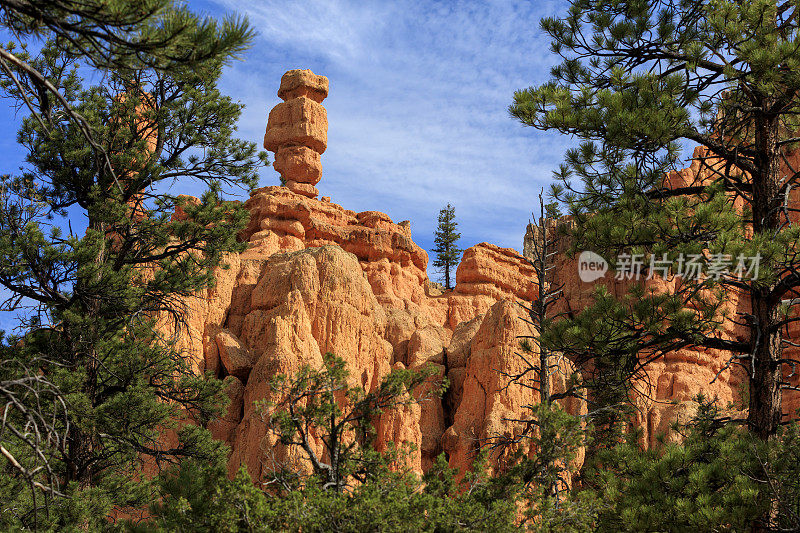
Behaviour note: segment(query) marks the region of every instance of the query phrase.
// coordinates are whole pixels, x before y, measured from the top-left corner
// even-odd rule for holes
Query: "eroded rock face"
[[[428,397],[434,383],[416,392],[422,403],[387,411],[377,423],[379,447],[392,442],[412,444],[416,449],[409,459],[410,467],[423,472],[445,448],[443,436],[471,407],[458,406],[480,386],[500,389],[502,378],[474,371],[468,381],[469,369],[508,365],[517,346],[516,329],[492,336],[479,345],[496,344],[493,348],[475,348],[486,314],[498,300],[508,304],[530,295],[529,266],[511,250],[482,244],[466,251],[459,283],[454,291],[434,291],[426,275],[427,255],[411,238],[410,223],[395,224],[386,214],[375,212],[354,213],[328,201],[312,199],[283,187],[267,187],[255,191],[244,205],[252,212],[249,226],[239,237],[250,244],[247,252],[227,257],[227,268],[218,269],[217,287],[188,301],[193,310],[184,348],[196,359],[198,370],[210,371],[230,381],[231,407],[225,417],[210,424],[213,434],[232,445],[231,473],[244,463],[255,480],[282,464],[301,461],[299,452],[281,448],[256,405],[273,398],[270,382],[276,374],[294,374],[304,365],[320,366],[324,352],[332,352],[346,360],[354,384],[371,391],[393,368],[421,368],[432,365],[439,379],[446,377],[453,383],[444,398]],[[454,466],[468,468],[473,457],[463,445],[450,455]],[[507,390],[508,401],[517,406],[523,400]],[[483,335],[498,324],[497,320],[485,326]],[[475,431],[486,431],[483,424],[474,422]]]
[[[450,313],[448,317],[448,326],[454,330],[459,323],[466,321],[486,312],[496,301],[507,299],[514,300],[531,301],[535,294],[535,271],[531,265],[513,249],[500,247],[487,243],[481,243],[465,250],[456,272],[456,286],[450,296]]]
[[[443,450],[449,454],[451,464],[462,466],[469,465],[480,447],[496,439],[513,440],[520,435],[523,428],[518,420],[529,415],[528,407],[539,403],[539,393],[531,388],[508,386],[508,376],[520,374],[524,369],[524,363],[518,355],[520,336],[535,334],[531,326],[523,320],[522,308],[509,299],[503,299],[494,304],[484,316],[464,324],[454,336],[466,338],[465,333],[474,331],[467,350],[462,380],[454,413],[454,422],[446,431],[442,440]],[[552,374],[551,393],[565,392],[567,386],[566,379],[574,370],[564,361],[562,370]],[[577,400],[569,399],[560,402],[567,411],[577,415],[586,413],[585,403]],[[494,465],[502,466],[511,449],[493,451],[491,458]],[[534,454],[534,450],[524,441],[516,448],[527,454]]]
[[[256,362],[245,385],[242,417],[233,440],[232,470],[244,462],[254,479],[259,479],[265,469],[269,471],[284,461],[296,461],[296,451],[284,449],[270,432],[257,406],[258,401],[276,399],[269,383],[276,374],[293,375],[304,365],[320,366],[324,352],[332,352],[347,360],[353,383],[371,391],[390,370],[392,346],[381,337],[385,326],[385,316],[353,255],[336,246],[325,246],[296,252],[272,254],[263,266],[262,275],[250,293],[249,303],[243,312],[241,340],[256,355]]]
[[[303,365],[320,366],[325,352],[332,352],[346,360],[353,384],[371,390],[394,369],[431,366],[451,383],[444,397],[386,411],[377,422],[377,445],[408,443],[417,448],[408,460],[411,467],[422,472],[443,451],[454,468],[469,469],[478,446],[490,438],[517,436],[522,429],[515,419],[525,415],[525,407],[539,401],[534,390],[507,386],[506,376],[520,370],[519,336],[531,334],[517,303],[535,298],[535,274],[528,261],[513,250],[482,243],[467,249],[457,270],[455,290],[445,291],[431,284],[427,276],[428,254],[413,241],[409,221],[397,223],[378,211],[351,212],[325,197],[317,201],[315,187],[321,176],[320,156],[327,144],[327,119],[320,103],[328,94],[328,80],[305,70],[288,71],[277,94],[286,101],[271,111],[264,145],[276,153],[275,165],[288,187],[265,187],[254,191],[244,205],[252,215],[248,226],[239,236],[249,249],[226,258],[226,267],[217,270],[217,286],[186,300],[189,322],[179,342],[199,370],[224,378],[231,404],[224,416],[208,425],[216,437],[231,444],[230,472],[245,464],[254,480],[265,480],[270,470],[289,464],[304,468],[301,454],[278,444],[257,406],[275,397],[269,382],[278,374],[295,374]],[[675,420],[691,416],[693,396],[700,392],[734,403],[740,399],[741,376],[726,369],[710,384],[725,362],[714,352],[682,350],[653,365],[650,395],[642,404],[639,424],[644,428],[645,442],[651,442]],[[574,260],[564,255],[557,269],[565,293],[564,308],[575,313],[591,303],[592,285],[581,283]],[[562,371],[552,379],[553,392],[561,392],[572,369],[562,360]],[[564,400],[563,407],[576,415],[586,410],[578,400]],[[609,290],[622,295],[626,287],[609,282]],[[733,314],[746,303],[731,300]],[[494,465],[502,464],[503,456],[494,456]]]

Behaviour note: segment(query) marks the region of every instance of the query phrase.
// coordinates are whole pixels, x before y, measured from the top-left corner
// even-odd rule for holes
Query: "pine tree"
[[[434,235],[435,237],[435,245],[433,252],[437,255],[432,265],[441,271],[446,289],[451,289],[451,270],[457,266],[461,255],[462,250],[458,248],[457,243],[461,236],[457,229],[457,223],[455,220],[454,208],[448,203],[446,207],[440,210],[438,218],[438,225]]]
[[[442,386],[422,395],[414,390],[435,378],[435,367],[418,370],[399,369],[389,373],[371,392],[350,384],[344,360],[328,353],[319,369],[305,366],[293,375],[277,375],[270,384],[275,400],[261,403],[263,418],[283,445],[293,446],[308,463],[311,473],[290,461],[271,472],[263,471],[261,488],[254,486],[243,466],[233,480],[228,478],[226,454],[213,457],[211,462],[188,459],[162,473],[155,482],[158,491],[147,520],[124,524],[132,531],[332,531],[354,532],[457,531],[508,532],[519,530],[518,514],[521,492],[517,474],[490,477],[485,454],[480,454],[470,471],[460,477],[442,453],[422,478],[410,469],[406,446],[390,446],[383,453],[373,449],[374,423],[381,411],[426,400],[429,394],[441,394]],[[566,439],[557,439],[556,448]]]
[[[374,457],[369,478],[344,492],[324,489],[314,483],[282,490],[270,485],[263,490],[255,486],[243,468],[234,479],[229,479],[225,462],[210,464],[188,459],[165,473],[157,480],[158,496],[153,503],[149,518],[137,523],[127,522],[124,530],[137,532],[194,531],[244,532],[330,531],[351,532],[375,531],[403,533],[409,531],[431,532],[446,531],[498,533],[520,531],[517,518],[519,499],[519,486],[506,478],[489,478],[485,463],[479,463],[458,482],[456,469],[450,468],[442,454],[422,479],[407,469],[388,468],[388,458]],[[576,528],[572,516],[558,531],[580,532],[592,530]],[[543,528],[534,531],[554,531]]]
[[[783,448],[763,441],[738,426],[721,424],[717,406],[699,395],[697,414],[685,425],[675,424],[673,429],[684,437],[682,443],[668,442],[647,450],[641,450],[637,433],[629,433],[627,442],[602,453],[599,458],[604,468],[585,473],[586,485],[595,486],[598,500],[605,503],[595,523],[595,531],[611,532],[702,531],[752,531],[750,524],[769,508],[771,483],[765,481],[761,454],[769,447]]]
[[[535,272],[536,297],[529,305],[523,304],[528,316],[523,319],[532,329],[531,335],[520,336],[520,351],[515,354],[520,360],[514,372],[500,372],[508,380],[508,388],[519,387],[537,392],[539,401],[524,405],[522,411],[505,419],[517,425],[518,429],[511,434],[499,435],[492,439],[491,448],[506,448],[516,460],[511,472],[518,477],[524,489],[526,525],[529,531],[591,531],[596,504],[571,490],[572,480],[578,469],[575,460],[580,450],[587,446],[588,432],[580,417],[566,413],[558,402],[567,398],[585,398],[584,385],[577,377],[561,354],[551,352],[547,343],[542,340],[542,332],[549,330],[551,323],[563,314],[559,307],[563,302],[563,286],[557,283],[556,259],[562,251],[564,233],[559,226],[560,213],[557,204],[545,204],[543,190],[539,195],[539,214],[534,216],[533,239],[526,246],[526,258]],[[564,391],[553,392],[553,375],[564,375]],[[513,451],[522,444],[537,452],[533,455],[521,457]]]
[[[0,178],[0,286],[11,293],[4,308],[21,312],[20,332],[3,346],[0,382],[7,416],[0,430],[0,450],[8,465],[0,473],[7,498],[3,512],[8,528],[100,527],[110,508],[140,507],[150,501],[143,465],[156,468],[185,456],[204,457],[220,453],[202,424],[220,410],[221,382],[196,374],[191,361],[165,333],[167,316],[178,336],[184,331],[187,310],[181,304],[183,298],[214,285],[213,273],[227,252],[242,250],[235,233],[246,224],[247,212],[237,203],[223,200],[223,190],[252,188],[264,154],[257,153],[255,145],[235,138],[235,124],[243,106],[220,94],[216,85],[223,66],[245,49],[253,34],[244,20],[202,20],[180,5],[164,0],[93,1],[3,4],[3,22],[21,41],[0,48],[0,90],[28,113],[17,136],[28,155],[20,174]],[[170,185],[192,180],[209,185],[198,206],[169,191]],[[26,41],[45,38],[39,53],[29,54]],[[85,232],[72,230],[82,217],[88,223]],[[164,437],[172,431],[180,437],[176,443]],[[172,217],[179,207],[184,216]]]
[[[420,370],[396,370],[387,375],[373,391],[365,392],[362,387],[348,385],[348,373],[344,360],[328,352],[324,357],[322,368],[316,370],[306,365],[294,376],[278,375],[271,381],[271,390],[278,400],[263,405],[267,426],[276,434],[283,445],[298,447],[309,462],[323,489],[342,492],[368,480],[377,466],[383,464],[384,457],[372,448],[375,430],[374,421],[385,410],[427,400],[432,395],[441,396],[446,384],[441,384],[426,394],[413,396],[417,389],[426,382],[431,382],[435,369],[431,367]],[[323,454],[318,454],[314,449],[314,441],[323,444]],[[276,472],[277,480],[284,474]]]
[[[775,434],[781,421],[782,372],[795,361],[786,351],[785,331],[797,318],[800,265],[795,249],[800,233],[789,198],[799,176],[791,155],[796,146],[800,56],[796,51],[797,7],[793,2],[692,0],[671,3],[637,0],[608,2],[573,0],[565,18],[542,20],[542,27],[553,39],[552,50],[563,58],[548,83],[517,92],[510,112],[528,126],[573,135],[582,140],[579,147],[568,151],[553,192],[568,204],[576,224],[575,249],[593,249],[612,261],[621,254],[667,254],[673,275],[678,271],[680,258],[696,257],[707,274],[714,263],[727,262],[733,274],[739,258],[760,258],[758,276],[712,275],[698,279],[686,275],[677,290],[651,293],[635,283],[626,296],[618,298],[598,288],[595,305],[563,325],[558,343],[580,361],[602,356],[614,370],[607,375],[623,382],[666,352],[684,348],[715,349],[728,354],[724,367],[743,365],[749,378],[749,427],[764,440]],[[682,142],[698,143],[702,148],[694,157],[704,179],[689,183],[666,182],[665,175],[682,167]],[[725,319],[737,322],[745,334],[734,339],[721,333]],[[729,295],[751,304],[734,315],[724,305]]]

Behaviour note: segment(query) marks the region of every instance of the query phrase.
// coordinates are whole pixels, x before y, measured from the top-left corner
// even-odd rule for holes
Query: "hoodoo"
[[[311,70],[290,70],[283,75],[277,95],[285,101],[273,107],[269,114],[267,127],[264,139],[264,148],[275,153],[274,168],[279,172],[286,187],[295,192],[312,198],[317,196],[318,191],[315,185],[320,181],[322,173],[321,156],[327,148],[327,113],[321,103],[328,95],[328,78],[316,75]]]
[[[316,195],[322,171],[320,157],[327,147],[327,115],[321,103],[328,93],[328,79],[306,70],[291,70],[283,76],[278,94],[284,100],[270,112],[263,146],[275,153],[275,167],[286,185],[264,187],[253,191],[245,206],[250,212],[250,223],[238,237],[248,243],[247,251],[227,257],[228,268],[218,270],[216,287],[186,302],[193,311],[189,332],[181,341],[200,371],[209,371],[227,380],[232,403],[226,415],[208,425],[215,436],[231,445],[230,473],[244,463],[255,480],[263,480],[273,468],[300,456],[277,442],[257,409],[258,402],[271,399],[270,380],[278,373],[292,374],[306,364],[319,365],[328,350],[345,360],[354,384],[371,391],[392,369],[433,365],[451,384],[444,397],[384,413],[376,422],[378,448],[390,442],[414,444],[410,466],[424,472],[443,451],[454,468],[468,469],[481,442],[499,436],[513,437],[521,432],[518,416],[538,401],[538,393],[523,387],[508,387],[505,376],[520,373],[524,364],[518,355],[520,335],[536,334],[523,320],[525,311],[518,304],[535,298],[535,273],[529,262],[516,251],[482,242],[465,250],[457,270],[455,289],[443,292],[431,289],[426,272],[429,256],[413,240],[409,223],[394,223],[386,214],[375,211],[354,212]],[[724,403],[738,402],[741,377],[708,352],[686,349],[670,353],[651,367],[652,392],[636,402],[640,409],[635,423],[642,427],[644,443],[653,443],[676,419],[685,420],[694,410],[693,396],[701,392]],[[579,281],[576,261],[564,252],[557,257],[558,282],[564,285],[563,312],[578,312],[591,302],[592,285]],[[563,391],[572,369],[564,368],[552,376],[552,392]],[[586,412],[585,404],[576,398],[559,401],[569,413]],[[624,287],[611,278],[604,281],[612,292]],[[522,453],[533,453],[522,444]]]

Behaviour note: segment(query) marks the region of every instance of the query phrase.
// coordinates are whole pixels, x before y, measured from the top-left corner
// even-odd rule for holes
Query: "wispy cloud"
[[[276,93],[281,75],[291,68],[309,68],[330,78],[331,92],[325,103],[329,118],[329,148],[323,157],[324,173],[319,189],[338,203],[352,210],[382,210],[396,220],[411,220],[414,238],[422,247],[430,249],[439,209],[449,202],[455,205],[464,247],[483,241],[520,249],[523,233],[539,188],[548,184],[568,141],[555,135],[525,129],[509,117],[506,110],[515,90],[545,81],[555,58],[549,54],[549,39],[538,30],[539,19],[565,10],[561,0],[470,2],[306,0],[188,0],[189,7],[215,16],[234,11],[248,16],[259,35],[252,49],[225,71],[222,81],[224,92],[247,105],[239,125],[239,135],[261,144],[268,112],[279,100]],[[0,145],[6,158],[0,164],[0,172],[15,172],[25,155],[18,145],[6,139]],[[0,313],[0,329],[12,330],[18,322],[12,313]],[[20,120],[7,105],[0,110],[0,115],[9,126]],[[200,194],[200,185],[191,182],[176,184],[187,194]],[[262,185],[277,183],[277,174],[270,168],[262,174]]]
[[[245,13],[260,33],[253,49],[223,75],[224,90],[247,105],[240,127],[242,136],[258,141],[263,135],[268,110],[280,100],[275,95],[281,74],[290,68],[309,68],[330,78],[331,88],[326,104],[329,118],[329,147],[323,158],[324,173],[319,188],[334,201],[354,210],[382,210],[397,220],[410,219],[415,239],[424,247],[430,247],[438,210],[450,201],[456,208],[465,247],[485,240],[518,249],[539,188],[549,183],[551,171],[558,165],[568,140],[521,127],[506,114],[515,90],[545,81],[555,58],[549,54],[549,38],[539,30],[538,20],[564,10],[563,2],[355,2],[342,0],[297,2],[214,0],[215,10]],[[269,168],[261,179],[264,184],[276,182],[277,174]]]
[[[392,7],[375,3],[348,3],[322,0],[278,1],[250,2],[247,6],[226,0],[225,4],[230,8],[243,7],[257,25],[262,35],[269,36],[269,40],[277,44],[301,50],[309,54],[326,57],[335,62],[347,63],[359,60],[369,54],[369,48],[365,45],[385,30],[385,26],[391,22]]]

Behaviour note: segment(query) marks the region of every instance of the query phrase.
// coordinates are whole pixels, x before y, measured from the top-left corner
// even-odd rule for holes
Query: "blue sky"
[[[552,170],[558,166],[569,139],[523,127],[506,113],[515,90],[544,82],[556,58],[549,51],[549,38],[538,29],[541,17],[564,13],[565,3],[554,1],[518,2],[357,2],[333,0],[273,1],[216,0],[189,5],[212,15],[235,12],[247,15],[259,35],[250,51],[227,70],[221,82],[225,92],[247,105],[239,127],[243,138],[262,140],[268,111],[280,101],[276,95],[281,75],[292,68],[308,68],[330,79],[330,95],[325,101],[329,119],[328,148],[322,158],[324,174],[318,188],[335,202],[354,211],[377,210],[388,213],[394,221],[411,220],[413,238],[422,248],[431,249],[438,211],[449,202],[455,206],[464,248],[485,241],[520,250],[526,225],[540,188],[549,184]],[[262,173],[262,185],[277,184],[278,174],[271,167]]]
[[[523,234],[540,187],[546,187],[571,140],[562,136],[523,127],[506,112],[515,90],[547,81],[550,68],[558,59],[549,52],[549,38],[538,29],[541,17],[564,14],[566,3],[561,0],[473,2],[361,2],[342,0],[275,1],[271,0],[188,0],[194,11],[217,17],[234,12],[247,16],[258,34],[252,48],[226,69],[221,80],[222,91],[246,105],[239,126],[239,136],[262,144],[268,111],[280,101],[276,94],[282,74],[289,69],[308,68],[330,79],[330,95],[324,102],[329,118],[328,148],[323,157],[323,178],[317,188],[334,202],[354,211],[375,210],[387,212],[394,221],[411,220],[412,235],[419,245],[430,251],[439,210],[449,202],[454,205],[464,248],[484,241],[521,250]],[[24,153],[14,144],[17,116],[6,101],[0,101],[0,118],[7,134],[0,136],[0,172],[16,172]],[[199,195],[202,187],[189,181],[176,184],[176,192]],[[260,186],[278,184],[278,174],[270,167],[261,173]],[[0,329],[11,324],[1,315]]]

